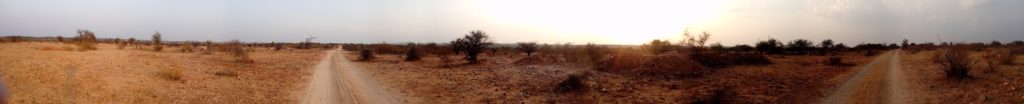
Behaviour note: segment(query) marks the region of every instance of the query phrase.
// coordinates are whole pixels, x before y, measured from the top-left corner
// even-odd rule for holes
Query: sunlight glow
[[[648,1],[638,0],[622,1],[600,0],[517,0],[503,1],[479,1],[482,10],[497,22],[531,26],[538,26],[560,32],[551,34],[566,37],[579,37],[577,41],[617,44],[641,44],[654,39],[666,39],[679,37],[684,29],[698,27],[702,24],[717,16],[722,9],[722,2],[718,0],[652,0]]]

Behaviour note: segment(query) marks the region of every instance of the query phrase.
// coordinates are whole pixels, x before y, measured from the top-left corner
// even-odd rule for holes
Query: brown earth
[[[970,70],[970,74],[971,78],[961,79],[947,78],[936,63],[932,63],[932,58],[937,52],[936,50],[913,53],[908,52],[901,54],[903,69],[905,69],[911,84],[907,86],[918,92],[915,97],[911,102],[918,103],[982,103],[1003,104],[1020,103],[1024,102],[1024,61],[1024,57],[1016,56],[1014,63],[1009,65],[1004,65],[993,71],[987,72],[988,66],[982,62],[972,65],[976,68]],[[971,56],[973,60],[982,60],[981,56],[983,52],[971,51]]]
[[[823,63],[829,56],[798,55],[788,56],[771,56],[770,59],[776,64],[761,66],[738,66],[717,70],[701,77],[694,78],[672,79],[655,78],[628,74],[617,74],[592,70],[589,65],[564,62],[520,65],[514,63],[526,55],[482,55],[482,64],[468,65],[459,65],[449,68],[440,67],[439,59],[434,56],[428,56],[420,61],[402,61],[399,55],[381,54],[376,60],[363,62],[354,62],[353,65],[360,67],[373,79],[389,85],[407,96],[422,99],[422,103],[690,103],[719,97],[721,102],[730,103],[817,103],[847,77],[857,70],[847,70],[861,67],[844,67],[828,66]],[[576,92],[556,92],[557,85],[571,74],[583,75],[584,90]],[[861,65],[873,57],[864,57],[861,53],[848,53],[840,55],[846,63]],[[346,52],[349,60],[357,59],[354,52]]]
[[[73,49],[75,45],[67,44],[32,42],[0,43],[0,76],[7,84],[11,94],[10,103],[242,103],[246,104],[259,103],[298,103],[298,95],[304,87],[311,68],[321,56],[322,52],[317,50],[295,51],[268,51],[271,49],[255,48],[249,49],[249,55],[256,62],[248,64],[235,63],[232,57],[226,53],[219,52],[209,55],[197,53],[183,53],[172,50],[179,50],[171,46],[162,52],[154,52],[144,48],[137,49],[131,46],[121,50],[110,44],[98,44],[99,50],[87,51],[66,51],[62,49]],[[172,73],[179,73],[176,81]]]

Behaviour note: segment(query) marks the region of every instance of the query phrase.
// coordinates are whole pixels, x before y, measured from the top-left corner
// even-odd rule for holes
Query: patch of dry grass
[[[154,52],[147,50],[116,50],[117,46],[112,44],[96,44],[99,50],[82,52],[68,51],[48,51],[39,49],[46,47],[75,47],[71,44],[28,42],[20,43],[0,44],[0,65],[4,69],[0,76],[9,86],[11,96],[9,102],[14,103],[61,103],[65,102],[88,103],[262,103],[297,103],[296,92],[301,92],[310,73],[307,69],[312,67],[322,56],[320,50],[286,51],[272,51],[262,48],[254,49],[248,54],[256,61],[251,64],[237,64],[228,53],[220,52],[212,53],[217,55],[208,55],[173,52]],[[179,81],[166,81],[169,79],[176,79]]]
[[[945,73],[941,71],[940,65],[933,63],[932,57],[941,53],[936,50],[922,51],[916,54],[906,54],[902,57],[903,68],[906,72],[909,80],[912,82],[911,87],[917,91],[916,98],[913,102],[926,103],[1013,103],[1024,102],[1024,65],[1016,64],[998,66],[998,68],[990,72],[982,72],[987,69],[972,69],[968,74],[973,77],[968,79],[954,80],[946,77]],[[981,58],[986,54],[984,51],[980,52],[971,51],[966,53],[972,58]],[[1011,60],[1024,60],[1024,58],[1017,57]],[[976,67],[982,64],[975,64]]]

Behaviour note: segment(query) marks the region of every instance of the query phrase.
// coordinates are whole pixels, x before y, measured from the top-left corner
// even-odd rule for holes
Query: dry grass
[[[1024,102],[1024,65],[1017,64],[1001,65],[993,71],[988,73],[981,71],[986,69],[972,69],[968,74],[973,77],[966,79],[954,80],[946,77],[945,73],[941,71],[940,65],[933,63],[932,57],[942,53],[937,50],[932,51],[922,51],[916,54],[906,54],[902,56],[903,69],[906,71],[908,78],[913,83],[910,89],[914,89],[918,92],[916,100],[910,102],[929,103],[993,103],[995,104]],[[966,52],[970,58],[981,58],[986,54],[984,51],[978,52]],[[1010,60],[1024,60],[1024,58],[1016,57]],[[975,64],[976,68],[982,64]]]
[[[770,58],[775,64],[760,66],[738,66],[721,69],[698,78],[676,79],[656,78],[611,72],[596,71],[584,63],[573,63],[556,59],[546,59],[561,57],[541,54],[532,56],[542,60],[551,61],[544,63],[518,64],[519,59],[532,59],[521,55],[484,55],[480,64],[458,65],[446,68],[434,67],[442,60],[437,57],[425,57],[420,61],[410,62],[404,61],[395,54],[382,54],[375,61],[355,62],[354,65],[362,68],[376,80],[419,100],[423,103],[689,103],[702,101],[732,103],[814,103],[833,86],[842,81],[844,75],[848,77],[854,67],[830,67],[818,61],[804,62],[808,60],[825,60],[828,56],[791,56],[784,58]],[[571,76],[576,74],[585,75],[579,79],[580,90],[570,93],[560,93],[558,86]],[[846,53],[837,57],[843,57],[847,63],[864,63],[870,58],[857,54]],[[347,55],[350,60],[358,59],[358,52],[352,52]],[[623,61],[648,59],[617,59],[613,57],[608,60],[619,60]],[[640,65],[647,61],[640,61]]]
[[[10,103],[61,103],[65,102],[88,103],[242,103],[246,104],[259,103],[297,103],[297,93],[303,90],[309,74],[308,68],[314,65],[321,57],[322,52],[313,50],[303,51],[268,51],[271,49],[254,49],[250,54],[254,60],[259,60],[251,64],[235,64],[231,57],[222,52],[217,52],[211,55],[171,52],[154,52],[146,50],[117,50],[114,44],[97,44],[99,50],[82,52],[66,51],[48,51],[39,49],[46,47],[75,47],[69,44],[29,42],[0,44],[0,66],[4,66],[0,76],[9,86],[11,96]],[[174,69],[181,73],[178,81],[170,81],[159,73],[176,71],[160,69]],[[218,74],[226,71],[233,72],[235,76],[228,74]]]
[[[181,80],[182,76],[182,73],[180,69],[172,68],[159,68],[157,74],[160,77],[170,80],[176,81]]]

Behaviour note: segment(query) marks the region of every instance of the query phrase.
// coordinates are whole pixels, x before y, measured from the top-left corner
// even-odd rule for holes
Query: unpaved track
[[[320,63],[315,67],[309,87],[307,88],[306,95],[301,99],[303,104],[391,104],[408,103],[401,98],[392,93],[387,91],[384,86],[381,86],[371,79],[367,77],[357,68],[351,65],[349,60],[345,59],[344,54],[340,54],[335,50],[330,50]]]
[[[823,103],[828,104],[879,104],[883,103],[894,104],[898,104],[909,103],[906,95],[907,91],[906,85],[907,83],[899,62],[899,50],[894,50],[881,55],[873,60],[845,82],[823,100]]]

